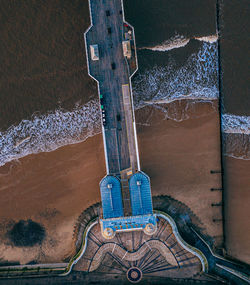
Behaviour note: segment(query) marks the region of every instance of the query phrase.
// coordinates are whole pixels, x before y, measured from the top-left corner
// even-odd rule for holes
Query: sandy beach
[[[99,182],[105,174],[105,166],[102,136],[99,134],[81,143],[63,147],[53,152],[31,155],[10,163],[0,168],[0,190],[1,194],[0,207],[1,238],[0,261],[18,261],[23,264],[35,260],[39,262],[60,262],[68,259],[74,252],[73,230],[78,217],[86,208],[100,200]],[[212,207],[211,203],[221,203],[221,191],[209,191],[213,187],[221,187],[220,174],[211,174],[210,170],[220,170],[219,120],[218,122],[217,102],[213,103],[196,103],[190,112],[190,119],[180,122],[164,119],[164,113],[155,108],[150,106],[137,111],[136,116],[141,164],[141,168],[151,177],[152,195],[168,195],[187,205],[200,220],[204,229],[204,233],[214,237],[215,244],[220,248],[222,239],[222,223],[211,220],[221,218],[221,207]],[[31,248],[18,248],[11,245],[6,237],[6,233],[12,223],[21,220],[31,219],[43,225],[46,231],[46,239],[42,244]],[[188,102],[175,102],[181,108]],[[172,108],[177,106],[167,106]]]
[[[196,103],[193,107],[190,115],[190,119],[180,122],[168,120],[163,121],[159,118],[160,112],[151,115],[151,127],[142,126],[138,128],[139,144],[141,159],[141,167],[151,177],[152,189],[152,195],[168,195],[178,200],[187,205],[200,220],[204,229],[204,233],[214,238],[215,245],[219,248],[222,244],[223,233],[221,221],[213,222],[213,219],[221,219],[222,215],[221,206],[212,208],[211,203],[220,203],[222,198],[221,191],[210,191],[210,188],[221,188],[221,174],[211,174],[210,170],[220,170],[219,118],[216,108],[217,103],[215,100],[214,105],[207,103]],[[178,105],[180,109],[185,108],[186,101],[171,103]],[[174,108],[174,105],[168,108]],[[154,113],[156,111],[150,110]]]
[[[249,175],[250,171],[250,164],[249,160],[245,160],[228,157],[224,157],[225,173],[226,173],[224,181],[225,181],[225,233],[226,237],[225,242],[228,255],[238,259],[249,264],[250,262],[250,239],[249,241],[250,233],[249,213],[250,193],[249,185],[250,181]]]
[[[99,187],[99,181],[105,174],[105,166],[102,141],[101,135],[97,135],[80,144],[70,145],[49,153],[42,153],[35,155],[31,155],[20,160],[9,164],[1,168],[0,184],[1,200],[0,202],[1,230],[0,260],[6,260],[19,261],[23,264],[37,259],[41,262],[48,262],[61,261],[72,254],[72,249],[74,252],[74,245],[72,239],[74,226],[78,217],[82,211],[94,203],[100,200]],[[12,221],[18,221],[22,219],[25,220],[30,219],[42,224],[46,230],[46,239],[42,246],[35,246],[31,248],[18,248],[7,245],[5,236],[8,223]]]

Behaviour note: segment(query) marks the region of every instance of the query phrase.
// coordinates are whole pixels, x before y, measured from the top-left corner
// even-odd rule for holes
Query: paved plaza
[[[88,246],[83,256],[74,267],[74,270],[80,271],[93,272],[93,271],[105,273],[125,275],[130,268],[137,268],[141,271],[143,276],[152,275],[166,277],[190,278],[201,271],[202,266],[199,258],[194,255],[182,247],[178,242],[174,234],[171,226],[166,220],[159,218],[157,231],[153,236],[146,235],[143,231],[139,231],[117,234],[113,239],[109,240],[104,239],[101,233],[99,223],[94,226],[89,233],[87,242]]]

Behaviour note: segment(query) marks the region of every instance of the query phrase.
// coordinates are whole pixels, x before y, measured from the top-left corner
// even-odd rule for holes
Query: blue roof
[[[123,211],[122,199],[121,192],[121,185],[119,179],[113,176],[109,175],[108,175],[102,179],[100,183],[101,195],[102,200],[103,216],[104,219],[111,218],[120,217],[124,216]]]
[[[106,228],[111,228],[115,231],[129,230],[138,229],[143,229],[149,223],[156,225],[156,216],[154,215],[138,215],[140,216],[121,217],[114,219],[109,219],[101,220],[101,222],[104,230]]]
[[[148,176],[142,172],[137,172],[129,179],[129,183],[130,195],[132,211],[132,215],[140,215],[151,214],[153,213],[152,202],[150,184],[150,180]]]

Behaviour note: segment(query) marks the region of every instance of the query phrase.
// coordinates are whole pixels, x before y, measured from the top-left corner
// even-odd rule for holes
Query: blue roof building
[[[148,176],[144,173],[142,172],[138,172],[131,176],[129,180],[130,197],[132,210],[132,214],[133,216],[142,215],[153,214],[152,200],[151,195],[150,180]]]
[[[121,189],[121,185],[120,181],[117,177],[109,175],[107,175],[101,180],[100,184],[101,196],[102,200],[103,216],[104,219],[115,218],[124,216],[123,209],[122,200]]]
[[[145,234],[150,235],[154,234],[157,228],[157,224],[156,217],[153,213],[151,193],[150,180],[146,174],[142,172],[137,172],[131,176],[128,182],[129,186],[131,207],[132,209],[132,216],[124,216],[121,184],[120,179],[115,176],[108,175],[103,178],[100,183],[103,213],[103,217],[100,221],[102,235],[107,239],[111,239],[115,237],[116,232],[139,230],[143,230]]]

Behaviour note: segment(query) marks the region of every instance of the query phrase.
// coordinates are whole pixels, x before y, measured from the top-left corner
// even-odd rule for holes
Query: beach
[[[227,256],[249,263],[249,190],[249,125],[248,72],[245,59],[248,34],[246,0],[240,3],[235,0],[220,6],[218,15],[216,1],[196,0],[190,1],[158,0],[156,6],[154,1],[124,0],[125,17],[135,28],[138,62],[139,68],[132,80],[141,166],[151,179],[153,195],[168,195],[186,205],[200,221],[202,234],[214,242],[214,249],[225,247]],[[5,0],[1,6],[2,28],[0,96],[1,103],[0,122],[0,166],[0,240],[0,263],[65,262],[75,253],[74,228],[81,213],[87,208],[100,200],[99,182],[106,173],[96,83],[88,76],[83,34],[90,24],[88,0],[42,1],[38,0],[26,2]],[[8,233],[16,222],[30,219],[44,226],[46,232],[45,241],[33,247],[15,247],[8,238]],[[221,180],[221,145],[218,100],[221,95],[222,136],[228,136],[223,150],[223,184]],[[222,211],[223,202],[225,224],[223,236]],[[220,68],[223,76],[218,80]],[[220,31],[220,39],[218,42],[218,27]],[[220,47],[220,58],[218,58],[218,47]]]
[[[204,230],[203,234],[206,234],[213,238],[216,247],[220,247],[223,241],[222,222],[213,222],[213,219],[222,219],[222,211],[221,206],[212,208],[211,203],[220,203],[222,198],[220,191],[211,191],[210,188],[221,188],[221,177],[220,173],[211,175],[210,170],[220,170],[219,118],[217,108],[217,101],[210,103],[201,102],[195,104],[189,119],[180,122],[176,122],[171,120],[161,120],[159,111],[155,112],[151,117],[152,123],[151,127],[143,126],[138,128],[139,145],[142,169],[150,176],[152,185],[152,195],[168,195],[188,206],[201,222]],[[175,104],[180,104],[180,109],[185,108],[186,101],[172,103]]]
[[[72,255],[74,251],[73,235],[74,227],[78,217],[83,210],[100,200],[99,182],[105,174],[105,166],[102,139],[100,134],[89,139],[83,143],[63,147],[53,152],[31,155],[0,168],[0,190],[1,194],[0,209],[1,238],[0,253],[0,260],[7,260],[18,261],[25,263],[35,260],[39,260],[39,262],[59,262]],[[38,245],[31,248],[19,248],[6,245],[6,230],[10,222],[22,220],[31,219],[43,225],[46,230],[46,238],[42,246]]]
[[[75,249],[73,235],[75,225],[80,214],[87,208],[93,204],[100,201],[99,182],[105,174],[105,166],[102,136],[99,134],[88,139],[84,142],[60,148],[53,152],[34,154],[12,162],[0,168],[1,177],[0,190],[1,194],[0,209],[1,236],[0,255],[1,261],[27,263],[35,260],[39,262],[63,262],[73,254]],[[164,113],[151,106],[142,109],[136,112],[137,127],[141,165],[141,169],[151,176],[152,190],[152,195],[168,195],[186,204],[200,220],[205,233],[213,237],[217,246],[221,246],[222,236],[222,223],[212,223],[212,218],[221,218],[221,208],[215,209],[211,207],[211,203],[221,201],[221,192],[210,192],[210,187],[221,187],[220,174],[210,174],[210,170],[214,169],[218,170],[220,166],[220,159],[218,113],[216,109],[217,102],[213,103],[196,103],[195,108],[190,115],[190,119],[180,122],[164,119]],[[31,219],[43,225],[46,231],[46,238],[42,244],[31,248],[20,248],[10,245],[6,235],[9,223],[23,220]],[[181,102],[182,107],[189,102]],[[148,120],[145,125],[146,116]]]
[[[250,170],[250,165],[249,160],[238,159],[230,157],[224,157],[225,173],[224,179],[225,195],[225,242],[227,253],[231,258],[235,258],[240,260],[249,264],[250,262],[250,245],[249,238],[250,234],[249,213],[250,190],[249,188],[250,180],[249,176]]]
[[[223,162],[224,178],[225,228],[225,247],[228,255],[241,261],[250,264],[250,230],[249,215],[250,193],[250,181],[249,177],[250,169],[250,153],[249,149],[250,141],[250,111],[249,88],[249,70],[246,58],[248,52],[249,30],[248,3],[246,0],[240,1],[232,0],[225,4],[221,3],[220,13],[221,33],[220,49],[221,53],[220,61],[223,74],[221,80],[222,87],[221,91],[222,103],[222,111],[233,118],[237,118],[239,122],[232,120],[224,135],[226,142],[223,149],[224,157]]]

